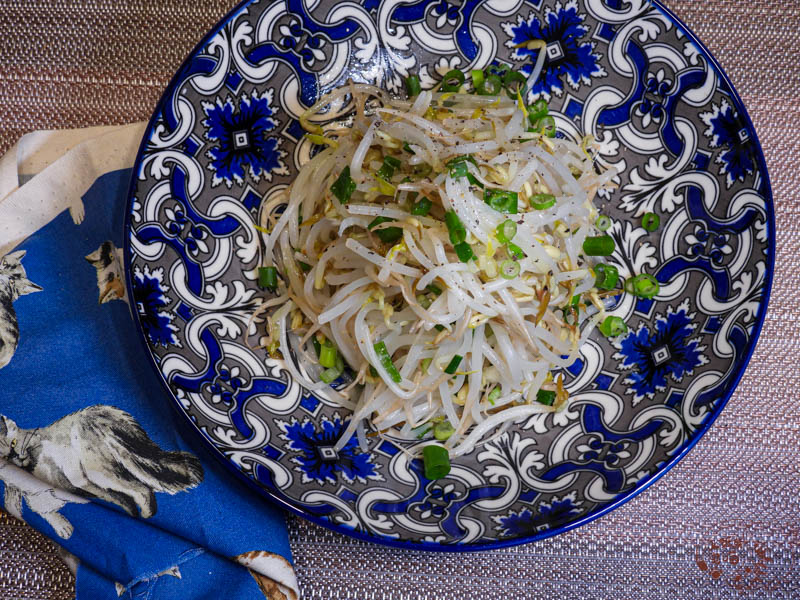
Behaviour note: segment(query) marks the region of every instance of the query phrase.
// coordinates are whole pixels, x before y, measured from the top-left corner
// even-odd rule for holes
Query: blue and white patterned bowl
[[[768,177],[756,134],[740,100],[715,61],[686,28],[660,4],[643,0],[360,0],[274,0],[241,4],[207,36],[175,75],[150,124],[135,166],[127,222],[127,285],[151,359],[177,407],[220,460],[261,492],[310,520],[362,539],[413,548],[467,550],[523,543],[564,531],[604,514],[645,488],[684,456],[720,413],[744,370],[763,321],[773,269],[774,221]],[[621,170],[620,187],[602,202],[615,219],[616,261],[623,275],[650,271],[663,284],[655,301],[625,298],[616,310],[630,325],[630,332],[615,343],[594,336],[566,374],[572,402],[564,413],[533,416],[498,439],[455,461],[448,478],[429,482],[417,461],[409,461],[398,444],[373,437],[366,453],[353,441],[336,454],[331,447],[348,420],[346,412],[326,404],[294,383],[280,362],[248,347],[259,338],[247,323],[262,294],[254,281],[262,250],[253,226],[263,202],[288,185],[313,150],[298,122],[300,113],[324,92],[353,78],[399,92],[405,74],[418,71],[425,87],[433,85],[449,69],[483,68],[496,59],[529,74],[535,52],[514,47],[530,38],[547,41],[544,75],[531,94],[548,98],[562,135],[578,138],[588,132],[603,142],[603,159]],[[641,229],[638,217],[648,210],[660,214],[663,227],[655,234]]]

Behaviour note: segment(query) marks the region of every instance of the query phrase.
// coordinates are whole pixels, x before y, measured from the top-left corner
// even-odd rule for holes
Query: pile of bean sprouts
[[[300,354],[300,361],[285,360],[292,376],[305,387],[354,413],[336,446],[339,450],[355,433],[364,448],[366,435],[376,431],[410,439],[431,439],[435,425],[446,424],[447,437],[437,437],[453,457],[468,452],[487,437],[530,415],[562,409],[569,400],[561,375],[552,375],[578,358],[580,347],[605,316],[604,297],[610,293],[596,288],[595,262],[582,251],[585,238],[598,235],[594,196],[616,173],[597,169],[592,138],[572,142],[531,128],[527,108],[519,98],[425,91],[410,99],[394,99],[375,86],[351,83],[330,93],[307,111],[301,121],[310,131],[311,141],[323,148],[307,162],[286,192],[262,210],[266,265],[274,265],[279,277],[270,306],[280,306],[269,318],[267,345],[287,358]],[[314,345],[333,345],[353,377],[337,380],[333,387],[320,379]],[[486,190],[501,190],[517,196],[517,213],[501,212],[486,202]],[[445,213],[455,213],[464,230],[454,238]],[[516,226],[512,241],[498,234],[509,220]],[[472,258],[464,261],[454,242],[468,245]],[[419,203],[424,198],[432,204],[424,215]],[[547,391],[555,402],[536,401]],[[553,204],[535,202],[553,196]],[[393,236],[379,235],[392,227]],[[347,113],[348,120],[331,118]]]

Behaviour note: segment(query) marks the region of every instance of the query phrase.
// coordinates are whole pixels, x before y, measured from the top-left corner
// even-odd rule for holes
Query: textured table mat
[[[404,552],[355,541],[292,517],[289,521],[292,547],[304,598],[412,599],[633,598],[800,598],[800,369],[800,191],[800,0],[666,0],[666,4],[700,37],[724,67],[746,103],[763,145],[774,188],[777,217],[777,269],[770,310],[752,361],[728,407],[699,445],[674,469],[650,490],[598,521],[558,537],[517,548],[469,555]],[[50,2],[40,0],[0,0],[0,155],[24,132],[40,129],[124,123],[148,118],[164,86],[189,50],[234,3],[215,0],[81,0]],[[0,514],[0,599],[71,599],[74,581],[49,542],[21,523]]]

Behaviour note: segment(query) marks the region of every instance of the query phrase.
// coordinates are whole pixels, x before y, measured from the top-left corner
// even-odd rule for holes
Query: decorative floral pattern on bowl
[[[378,542],[416,548],[466,550],[522,543],[564,531],[611,510],[663,474],[695,444],[722,409],[746,366],[765,314],[774,258],[774,226],[769,182],[757,138],[741,102],[714,61],[687,30],[660,4],[643,0],[503,0],[333,1],[270,0],[245,2],[213,30],[179,70],[154,114],[135,167],[127,221],[126,278],[149,356],[179,410],[217,456],[245,481],[291,510],[339,531]],[[572,401],[564,412],[533,416],[455,462],[447,478],[430,482],[399,440],[370,436],[366,453],[353,440],[337,453],[333,445],[350,416],[298,386],[279,362],[257,349],[264,319],[251,317],[264,295],[255,283],[262,249],[254,225],[264,204],[285,188],[316,149],[303,135],[298,118],[320,95],[352,78],[401,93],[403,77],[414,72],[430,88],[450,69],[482,68],[497,60],[528,74],[538,52],[546,52],[543,75],[528,97],[547,97],[561,135],[578,140],[588,132],[602,142],[600,161],[619,170],[618,187],[599,201],[616,222],[610,231],[618,246],[612,259],[624,277],[647,271],[661,282],[661,292],[653,301],[624,297],[614,311],[629,323],[629,333],[613,341],[593,336],[565,374]],[[648,234],[639,218],[649,210],[661,215],[661,229]],[[532,38],[546,41],[543,50],[528,50],[517,45]]]

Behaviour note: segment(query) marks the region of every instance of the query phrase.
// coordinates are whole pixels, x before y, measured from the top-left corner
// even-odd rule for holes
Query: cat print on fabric
[[[58,536],[64,539],[69,539],[73,532],[73,525],[62,515],[58,511],[68,503],[88,503],[89,500],[65,491],[53,488],[30,473],[12,464],[0,459],[0,478],[5,484],[4,507],[7,512],[22,521],[23,498],[27,504],[30,510],[44,519],[53,529]]]
[[[84,258],[97,269],[97,283],[99,291],[99,303],[102,304],[114,300],[127,300],[126,292],[122,277],[122,251],[116,248],[112,241],[104,241],[97,250]]]
[[[24,249],[6,255],[0,261],[0,368],[4,367],[9,363],[15,352],[19,342],[19,330],[17,318],[13,304],[20,296],[40,291],[43,289],[29,280],[20,260],[26,255]]]
[[[70,414],[48,426],[34,429],[20,429],[14,421],[4,416],[0,416],[0,458],[23,469],[38,479],[57,489],[86,498],[96,498],[119,506],[132,516],[152,517],[157,511],[156,492],[164,492],[172,495],[195,487],[203,480],[204,474],[200,461],[188,452],[162,450],[147,434],[132,416],[123,410],[108,405],[94,405]]]

